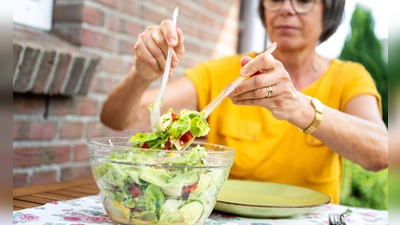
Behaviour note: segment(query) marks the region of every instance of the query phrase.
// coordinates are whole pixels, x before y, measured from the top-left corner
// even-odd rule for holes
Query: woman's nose
[[[283,12],[289,12],[294,14],[295,12],[294,8],[293,7],[292,0],[285,0],[282,2],[282,6],[280,11]]]

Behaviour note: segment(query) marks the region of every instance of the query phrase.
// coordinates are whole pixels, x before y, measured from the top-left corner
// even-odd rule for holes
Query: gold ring
[[[266,89],[266,98],[268,98],[272,96],[273,91],[271,86],[267,86]]]

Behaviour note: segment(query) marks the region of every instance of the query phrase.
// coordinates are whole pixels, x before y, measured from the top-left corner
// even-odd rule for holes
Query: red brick
[[[107,94],[115,87],[116,83],[113,78],[109,77],[95,77],[94,76],[93,81],[90,86],[90,92],[103,93]]]
[[[54,5],[53,14],[53,21],[58,22],[80,22],[82,21],[83,9],[83,5],[81,4],[67,4],[59,5],[61,4],[56,4]]]
[[[31,185],[37,185],[53,183],[57,181],[57,172],[55,171],[46,171],[42,172],[37,172],[32,175],[31,180]]]
[[[224,7],[221,7],[220,4],[216,4],[219,3],[212,0],[204,0],[204,4],[202,4],[205,8],[210,10],[216,13],[220,14],[224,12],[225,11]]]
[[[51,70],[53,66],[56,54],[55,51],[47,51],[43,53],[43,57],[40,63],[39,68],[34,84],[32,91],[34,93],[38,94],[42,94],[46,92],[46,87],[48,79],[50,78]]]
[[[28,91],[29,91],[29,85],[31,81],[33,75],[33,71],[37,60],[40,53],[40,49],[35,49],[28,46],[23,50],[24,52],[23,60],[19,66],[19,70],[16,76],[15,82],[13,86],[13,92],[24,93]]]
[[[59,53],[59,59],[57,64],[56,67],[52,82],[48,91],[49,95],[56,95],[61,94],[64,82],[66,82],[68,70],[72,60],[72,58],[71,54],[67,54]]]
[[[67,121],[63,121],[62,124],[60,134],[60,138],[63,139],[78,139],[82,137],[83,135],[83,123],[81,122],[75,122]]]
[[[28,186],[28,174],[24,173],[22,174],[13,174],[13,188]]]
[[[133,35],[138,36],[143,30],[143,28],[141,24],[136,22],[131,22],[127,20],[122,20],[122,32]]]
[[[77,166],[62,168],[61,173],[61,179],[62,181],[75,179],[80,178],[82,178],[93,177],[90,165],[86,165],[88,166]]]
[[[76,24],[59,24],[55,23],[51,31],[53,35],[54,34],[62,39],[67,41],[73,44],[80,45],[82,44],[82,28],[80,23]]]
[[[50,146],[28,147],[20,147],[14,148],[13,155],[14,153],[13,162],[13,168],[20,168],[38,166],[48,164],[54,164],[54,163],[58,164],[65,163],[70,161],[70,152],[71,150],[69,145],[67,146]]]
[[[73,147],[74,151],[74,162],[88,161],[90,159],[88,158],[87,145],[85,144],[78,144]]]
[[[123,62],[122,58],[107,58],[105,61],[105,63],[104,68],[106,72],[114,73],[118,73],[122,74],[124,71],[124,60]]]
[[[16,114],[43,114],[45,111],[45,105],[46,99],[44,96],[28,95],[24,95],[14,94],[13,97],[13,113]]]
[[[134,52],[134,49],[135,41],[133,40],[130,41],[120,40],[119,45],[119,52],[122,53],[128,54],[133,56]]]
[[[72,96],[75,92],[76,87],[78,83],[85,65],[86,59],[86,58],[81,57],[77,56],[79,57],[74,57],[73,56],[72,67],[69,71],[69,75],[67,75],[68,79],[68,80],[64,81],[67,82],[65,88],[63,89],[61,93],[64,95],[68,96]]]
[[[171,9],[171,13],[172,15],[172,10],[174,10],[174,8],[178,5],[179,5],[180,2],[188,2],[186,1],[179,1],[179,2],[178,4],[178,0],[169,0],[167,5],[166,3],[165,5],[165,0],[152,0],[153,3],[157,5],[164,6],[162,7],[167,7],[170,11]]]
[[[91,60],[85,74],[84,75],[81,85],[79,88],[78,94],[82,95],[86,95],[88,92],[92,78],[98,67],[99,61],[98,59],[91,59]]]
[[[118,33],[121,29],[121,21],[119,17],[120,16],[114,15],[110,15],[112,14],[108,15],[108,23],[107,28],[112,31],[117,31]]]
[[[103,26],[104,22],[104,13],[101,9],[95,8],[91,6],[87,5],[85,5],[83,11],[83,21],[88,23],[91,24],[96,25]]]
[[[56,133],[56,129],[57,125],[56,122],[48,121],[35,121],[31,123],[30,132],[30,136],[29,134],[30,139],[35,140],[49,140],[53,139]]]
[[[100,45],[100,48],[111,51],[113,52],[117,50],[118,40],[114,36],[103,34],[102,37]]]
[[[188,34],[192,35],[193,36],[197,36],[197,33],[199,29],[198,26],[193,26],[193,22],[191,21],[181,21],[179,24],[179,28],[181,28],[183,32],[183,36],[187,35]],[[186,45],[186,40],[185,43]]]
[[[198,13],[195,19],[198,21],[201,21],[201,23],[204,27],[204,25],[210,25],[208,26],[213,27],[216,23],[215,19],[210,17],[210,16],[206,14]]]
[[[91,99],[83,97],[63,98],[57,98],[55,97],[50,99],[49,108],[49,115],[66,115],[70,114],[79,115],[98,115],[98,101]]]
[[[179,3],[179,15],[182,16],[184,15],[190,18],[196,13],[196,11],[191,3],[192,2],[184,1]],[[178,19],[178,21],[182,21],[180,20]]]
[[[57,125],[56,122],[50,121],[32,121],[26,120],[24,121],[14,121],[13,125],[16,127],[16,135],[15,139],[18,140],[50,140],[54,138],[56,133],[56,129]]]
[[[118,0],[95,0],[95,1],[103,4],[110,7],[117,9],[118,7]]]
[[[13,43],[13,74],[15,74],[15,71],[19,61],[20,57],[20,53],[21,53],[23,49],[21,45],[17,43]]]
[[[16,140],[18,135],[18,127],[14,122],[13,124],[13,140]]]
[[[125,61],[125,65],[124,68],[125,66],[124,73],[125,74],[127,74],[131,69],[134,63],[132,62],[134,61]]]
[[[168,5],[170,5],[170,10],[161,12],[156,10],[154,10],[154,5],[142,5],[140,9],[140,17],[143,19],[145,19],[153,22],[157,24],[162,23],[160,22],[166,19],[172,19],[173,9],[178,4],[174,4],[170,1],[169,0]],[[162,3],[160,4],[164,4],[166,3]],[[179,19],[178,17],[178,21],[179,23]]]
[[[90,30],[86,28],[83,28],[82,31],[82,43],[80,44],[93,47],[97,47],[101,45],[102,37],[103,34],[99,32]]]
[[[201,46],[197,44],[189,42],[185,42],[185,51],[197,53],[201,53],[201,51],[203,47],[204,46]]]
[[[105,126],[100,122],[89,122],[87,125],[86,137],[88,138],[105,137],[113,137],[124,136],[124,133],[122,132],[113,130]]]
[[[139,6],[139,3],[137,1],[127,0],[121,0],[121,10],[124,12],[134,16],[135,14],[136,16],[136,11]]]

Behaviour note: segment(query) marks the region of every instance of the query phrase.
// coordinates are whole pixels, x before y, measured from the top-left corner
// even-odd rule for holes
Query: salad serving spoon
[[[206,119],[217,106],[243,81],[248,78],[240,75],[237,78],[224,89],[200,112],[204,113],[203,118]],[[265,52],[270,55],[276,48],[277,44],[278,43],[274,42],[268,48]]]
[[[215,108],[237,87],[240,83],[246,79],[248,78],[240,75],[237,78],[225,88],[199,113],[203,115],[202,119],[207,119],[208,117]],[[270,54],[275,50],[277,46],[277,42],[273,42],[268,48],[265,52],[268,54]],[[192,137],[188,142],[183,145],[181,149],[185,149],[186,148],[194,141],[195,137]]]
[[[160,111],[161,111],[162,103],[164,96],[166,85],[168,81],[168,78],[170,70],[172,53],[172,47],[168,47],[167,57],[166,61],[166,65],[164,71],[160,90],[154,102],[149,106],[150,114],[150,120],[151,126],[153,131],[157,131],[161,130]],[[175,28],[176,24],[176,23],[179,10],[179,6],[174,9],[173,16],[173,24]]]

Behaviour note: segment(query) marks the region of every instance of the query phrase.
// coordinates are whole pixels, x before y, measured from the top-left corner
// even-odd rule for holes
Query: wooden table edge
[[[55,183],[51,184],[46,184],[40,185],[30,186],[15,188],[13,190],[13,198],[22,196],[35,194],[45,192],[63,189],[70,187],[74,187],[82,185],[82,186],[93,183],[95,182],[92,176],[87,178],[81,178],[72,180],[68,180]]]

